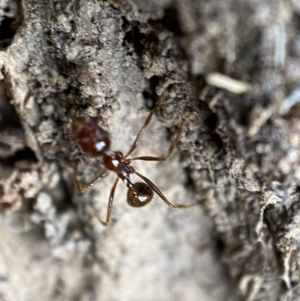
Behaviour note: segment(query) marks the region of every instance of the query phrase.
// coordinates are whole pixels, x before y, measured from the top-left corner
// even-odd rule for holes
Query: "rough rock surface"
[[[299,269],[300,119],[300,46],[299,26],[300,6],[297,1],[180,0],[113,0],[109,1],[79,0],[34,1],[0,0],[0,204],[2,212],[0,262],[0,300],[192,300],[298,300],[300,295],[299,285]],[[134,167],[155,182],[172,203],[190,204],[197,201],[202,205],[183,210],[170,210],[157,195],[156,202],[147,210],[131,208],[126,203],[126,186],[120,182],[116,193],[110,226],[104,228],[95,216],[104,219],[114,175],[109,175],[81,194],[74,189],[72,166],[78,166],[80,183],[86,183],[102,169],[101,159],[90,159],[76,144],[69,128],[74,115],[97,116],[102,127],[111,134],[112,148],[126,153],[148,113],[161,94],[165,100],[143,135],[137,154],[163,156],[185,113],[194,112],[183,127],[176,152],[167,162],[135,162]]]

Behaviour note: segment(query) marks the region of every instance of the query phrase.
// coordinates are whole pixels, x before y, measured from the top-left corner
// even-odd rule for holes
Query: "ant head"
[[[127,202],[130,206],[135,207],[142,207],[150,203],[153,197],[153,191],[146,183],[140,182],[138,182],[133,184],[132,188],[128,188],[127,198]]]

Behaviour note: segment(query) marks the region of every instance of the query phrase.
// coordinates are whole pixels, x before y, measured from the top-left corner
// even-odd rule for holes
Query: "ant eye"
[[[138,182],[133,184],[133,188],[129,189],[127,195],[127,202],[130,206],[135,207],[140,207],[144,206],[149,203],[150,203],[153,197],[153,191],[146,183],[140,182]]]

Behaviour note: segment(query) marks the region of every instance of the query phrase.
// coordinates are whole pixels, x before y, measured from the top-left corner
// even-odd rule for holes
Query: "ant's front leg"
[[[198,204],[200,203],[198,202],[188,205],[176,204],[171,203],[160,190],[151,180],[141,174],[131,167],[133,172],[134,173],[146,182],[149,187],[166,203],[169,207],[174,209],[181,208],[188,208]]]

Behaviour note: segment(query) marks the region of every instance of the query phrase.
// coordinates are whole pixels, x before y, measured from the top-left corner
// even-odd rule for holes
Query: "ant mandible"
[[[102,157],[105,169],[88,183],[85,185],[81,186],[77,178],[77,170],[75,167],[74,177],[74,181],[76,188],[79,192],[83,192],[110,171],[115,172],[117,176],[112,187],[110,192],[107,212],[105,221],[101,221],[97,215],[99,221],[105,226],[109,224],[113,203],[115,190],[119,179],[126,181],[126,186],[128,187],[127,202],[131,207],[142,207],[150,203],[153,197],[153,191],[171,208],[186,208],[195,205],[175,205],[170,202],[153,182],[137,171],[131,166],[131,162],[135,160],[154,161],[166,161],[172,153],[178,140],[183,124],[191,114],[186,115],[182,120],[175,136],[171,142],[166,155],[161,157],[149,156],[141,156],[129,158],[129,156],[136,148],[143,132],[149,123],[152,117],[164,100],[164,96],[160,96],[156,106],[150,112],[143,125],[140,129],[134,141],[125,157],[122,152],[110,150],[110,142],[109,134],[99,126],[97,118],[93,118],[88,116],[78,116],[73,119],[71,127],[71,132],[77,143],[90,157]],[[145,182],[131,183],[130,174],[135,174]]]

